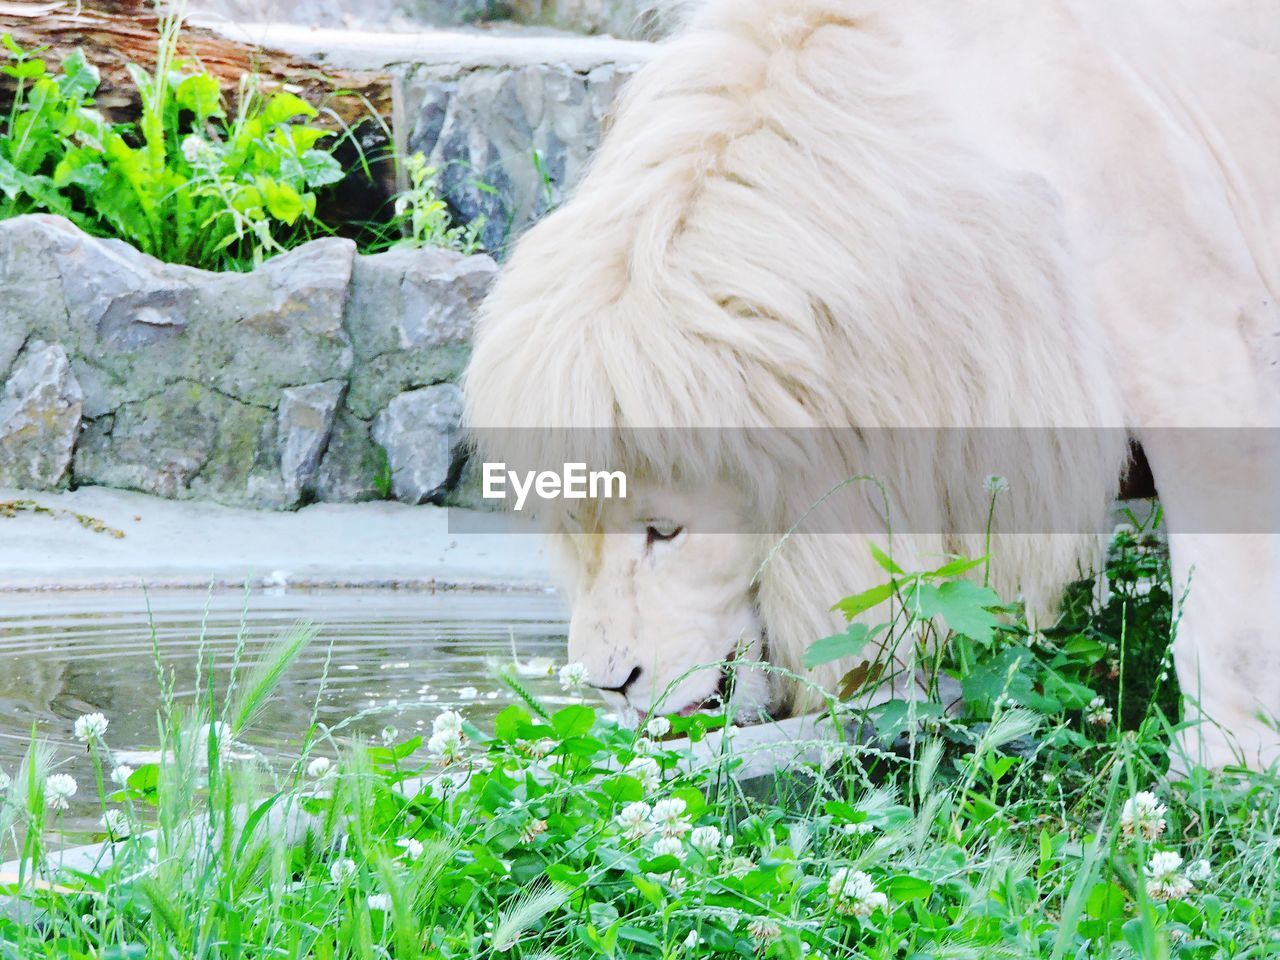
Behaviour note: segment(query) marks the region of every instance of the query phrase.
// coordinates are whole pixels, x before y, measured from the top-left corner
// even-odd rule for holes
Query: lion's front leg
[[[1259,769],[1280,760],[1280,531],[1280,489],[1275,430],[1189,430],[1169,429],[1148,432],[1142,439],[1153,464],[1169,530],[1175,604],[1174,664],[1185,699],[1185,716],[1190,722],[1174,752],[1174,767],[1198,765],[1216,768],[1240,762]]]

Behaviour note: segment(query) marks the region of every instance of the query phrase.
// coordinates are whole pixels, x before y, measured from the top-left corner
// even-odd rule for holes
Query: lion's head
[[[572,197],[522,238],[481,311],[466,383],[467,417],[482,458],[538,470],[575,460],[631,475],[628,500],[551,510],[546,522],[560,544],[571,616],[570,655],[588,665],[591,682],[637,711],[698,709],[726,692],[719,664],[769,660],[779,671],[741,669],[732,696],[745,711],[797,702],[804,684],[786,680],[787,670],[830,687],[849,664],[803,674],[804,648],[841,625],[829,609],[838,598],[885,579],[868,550],[868,534],[885,545],[884,504],[915,522],[893,540],[904,568],[948,552],[983,553],[983,532],[954,518],[986,514],[985,474],[1004,473],[1015,497],[1004,528],[1032,532],[1049,512],[1081,532],[1105,512],[1126,453],[1122,432],[1087,429],[1063,465],[1048,449],[989,464],[965,428],[1014,426],[1118,427],[1123,423],[1118,390],[1090,318],[1079,311],[1054,199],[1037,183],[955,142],[905,80],[898,46],[832,0],[713,0],[687,34],[669,44],[630,83],[604,144]],[[997,541],[996,585],[1048,603],[1096,546],[1096,537],[1012,535]],[[855,485],[830,502],[828,520],[781,540],[836,478],[876,472],[885,490]]]
[[[743,505],[730,488],[699,492],[655,487],[633,490],[628,499],[604,505],[589,516],[567,517],[571,530],[557,538],[572,607],[568,658],[586,664],[589,679],[620,711],[642,716],[654,712],[688,712],[715,707],[731,697],[735,711],[752,716],[776,698],[766,674],[747,665],[765,659],[765,639],[754,579],[758,537],[726,531],[744,528]]]

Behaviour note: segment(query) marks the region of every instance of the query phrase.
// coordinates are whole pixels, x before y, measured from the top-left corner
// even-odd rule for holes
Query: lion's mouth
[[[688,717],[703,711],[715,711],[728,702],[731,688],[731,672],[728,664],[721,666],[718,681],[715,690],[707,697],[691,704],[680,710],[678,715],[682,717]]]

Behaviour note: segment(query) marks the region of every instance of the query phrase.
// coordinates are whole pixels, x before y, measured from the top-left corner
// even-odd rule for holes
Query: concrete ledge
[[[467,68],[495,68],[504,69],[560,63],[577,72],[586,72],[605,64],[638,65],[650,59],[656,46],[652,43],[601,37],[584,37],[535,31],[426,30],[418,32],[380,32],[356,29],[316,28],[280,22],[252,23],[231,23],[208,17],[192,19],[236,41],[277,49],[343,69],[379,71],[399,65],[455,65]]]
[[[12,519],[0,518],[0,592],[22,590],[79,590],[147,586],[153,588],[205,588],[211,584],[267,586],[509,590],[550,590],[551,570],[539,536],[533,533],[449,534],[449,509],[387,502],[313,505],[292,513],[263,512],[189,501],[171,501],[140,494],[95,487],[62,494],[37,494],[0,490],[0,501],[30,499],[50,509],[93,517],[124,536],[84,528],[73,516],[20,513]],[[469,518],[472,525],[486,518]]]

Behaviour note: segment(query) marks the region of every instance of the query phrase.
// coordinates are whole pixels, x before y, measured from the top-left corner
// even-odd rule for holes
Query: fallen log
[[[78,11],[74,0],[5,0],[0,3],[0,33],[8,33],[23,49],[45,48],[40,55],[52,66],[79,48],[103,74],[97,106],[113,119],[133,119],[140,102],[125,65],[134,63],[149,71],[155,67],[161,19],[139,0],[97,0],[92,9],[86,2]],[[217,78],[228,96],[234,96],[243,76],[256,73],[265,89],[279,86],[298,94],[323,110],[332,112],[326,122],[352,126],[375,117],[391,117],[393,87],[389,75],[331,69],[281,51],[242,44],[202,27],[186,25],[177,42],[178,57],[201,67]],[[2,87],[12,90],[12,80],[6,77]]]

